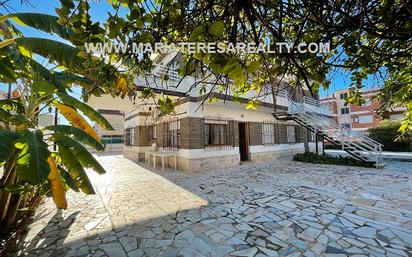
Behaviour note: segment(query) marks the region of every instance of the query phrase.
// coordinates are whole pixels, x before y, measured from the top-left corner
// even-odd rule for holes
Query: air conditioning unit
[[[359,122],[359,118],[357,117],[355,117],[351,119],[352,122],[357,123]]]

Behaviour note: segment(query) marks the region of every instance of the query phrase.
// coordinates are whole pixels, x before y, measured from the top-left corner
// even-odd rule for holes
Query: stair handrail
[[[312,110],[305,105],[305,103],[309,103],[307,104],[310,105],[329,110],[331,109],[327,107],[320,101],[313,98],[309,98],[305,96],[306,97],[303,97],[301,101],[301,105],[304,111],[307,109],[308,109],[311,111],[317,113],[313,110]],[[368,137],[357,132],[352,129],[345,126],[343,127],[349,134],[353,135],[357,135],[356,136],[363,139],[368,142],[369,142],[374,145],[378,145],[381,149],[382,147],[384,145]],[[342,127],[342,125],[339,125],[338,123],[338,125]],[[335,120],[332,121],[336,122]]]
[[[329,133],[332,133],[334,138],[342,142],[342,146],[344,150],[344,145],[353,146],[360,150],[362,155],[365,151],[368,156],[374,158],[376,163],[381,160],[382,144],[345,126],[339,124],[333,119],[319,113],[319,110],[322,114],[322,109],[326,109],[330,111],[330,108],[326,106],[318,100],[304,96],[299,103],[294,102],[287,94],[289,112],[293,115],[298,115],[303,116],[313,124],[317,127],[325,129],[326,128],[331,128],[325,130]],[[311,109],[310,106],[314,106],[320,108],[317,110]],[[354,141],[353,138],[359,139]]]

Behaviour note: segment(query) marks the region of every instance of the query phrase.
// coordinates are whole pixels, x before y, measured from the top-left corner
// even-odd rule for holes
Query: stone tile
[[[394,168],[390,166],[380,170],[352,167],[308,164],[282,159],[267,163],[256,163],[223,170],[203,172],[159,172],[117,156],[96,157],[108,171],[106,175],[89,174],[97,195],[83,195],[67,191],[67,197],[71,206],[68,210],[57,212],[49,198],[39,209],[22,244],[20,256],[62,256],[87,255],[96,257],[107,256],[226,256],[240,254],[244,256],[339,256],[346,254],[356,256],[403,256],[412,246],[411,225],[412,185],[407,181],[412,181],[411,165],[401,164]]]
[[[370,238],[374,238],[376,235],[376,229],[371,227],[362,227],[352,230],[351,232],[359,236],[360,237]]]
[[[98,246],[110,257],[126,257],[126,255],[122,247],[119,243],[111,243],[107,244],[102,244]]]

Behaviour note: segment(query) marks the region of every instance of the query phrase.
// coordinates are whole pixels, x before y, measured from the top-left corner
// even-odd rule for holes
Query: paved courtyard
[[[353,167],[308,164],[284,160],[261,164],[249,164],[226,170],[199,173],[177,172],[154,172],[119,156],[98,157],[109,173],[104,175],[91,175],[97,194],[87,196],[83,194],[68,193],[69,210],[57,211],[49,198],[39,209],[21,248],[20,255],[37,256],[109,256],[113,257],[138,256],[412,256],[412,163],[391,163],[381,170]]]

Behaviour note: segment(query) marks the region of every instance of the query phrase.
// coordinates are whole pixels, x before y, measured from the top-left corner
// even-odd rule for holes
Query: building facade
[[[178,170],[204,170],[236,166],[242,161],[267,161],[304,151],[305,136],[307,135],[311,150],[315,149],[314,136],[292,121],[277,121],[273,116],[273,107],[268,105],[261,106],[258,110],[246,110],[244,105],[230,101],[223,102],[223,98],[215,103],[204,103],[201,109],[198,109],[203,97],[192,97],[188,96],[179,102],[176,108],[179,115],[162,118],[157,117],[156,111],[138,111],[131,113],[125,117],[126,133],[126,146],[123,154],[130,159],[137,161],[143,161],[145,152],[151,150],[154,143],[160,150],[174,151],[178,159]],[[278,108],[286,108],[279,104]]]
[[[146,152],[155,149],[163,151],[172,151],[177,157],[178,169],[194,171],[214,169],[237,166],[243,161],[268,161],[284,156],[292,156],[296,153],[304,151],[304,143],[307,138],[311,150],[315,151],[315,136],[304,128],[293,121],[281,121],[274,118],[273,98],[270,91],[262,97],[260,107],[256,110],[245,109],[245,104],[256,92],[249,91],[243,98],[236,101],[229,91],[224,94],[208,86],[204,92],[197,87],[193,87],[200,78],[188,77],[180,78],[173,66],[164,67],[160,64],[156,66],[152,73],[141,79],[137,78],[135,84],[144,87],[149,87],[155,91],[160,90],[156,97],[168,96],[177,102],[174,115],[160,116],[155,106],[157,99],[152,102],[135,106],[134,110],[125,114],[125,126],[126,130],[124,156],[135,161],[144,161]],[[282,89],[277,96],[276,103],[276,111],[288,110],[289,99],[300,100],[304,94],[297,92],[291,93]],[[166,71],[169,79],[165,82],[160,79]],[[206,100],[213,98],[217,101],[210,102]],[[322,147],[319,142],[318,151]]]
[[[379,90],[374,90],[362,92],[365,102],[362,106],[355,105],[346,103],[346,98],[350,95],[349,89],[343,89],[335,92],[329,97],[321,99],[321,102],[326,105],[332,110],[334,119],[340,124],[348,127],[356,131],[366,133],[368,129],[376,127],[383,118],[377,114],[376,110],[380,107],[381,103],[376,99],[374,98],[378,91]],[[403,108],[399,108],[387,113],[385,118],[392,120],[397,120],[402,118]]]
[[[111,124],[114,129],[113,131],[108,131],[97,124],[92,125],[101,139],[102,142],[105,146],[105,152],[122,152],[124,147],[125,112],[129,112],[133,110],[133,102],[128,99],[115,98],[109,95],[103,95],[99,97],[93,96],[89,99],[87,103],[94,108]]]

